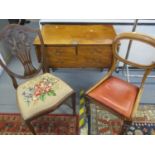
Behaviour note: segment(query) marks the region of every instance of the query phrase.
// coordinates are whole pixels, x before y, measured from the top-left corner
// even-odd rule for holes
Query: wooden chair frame
[[[10,53],[15,56],[16,56],[19,61],[20,61],[24,68],[24,75],[20,75],[11,71],[3,62],[0,58],[0,64],[8,74],[12,80],[14,88],[16,89],[18,86],[16,78],[23,79],[27,79],[31,78],[35,76],[43,69],[44,72],[46,72],[46,62],[45,58],[46,58],[44,50],[44,44],[42,36],[40,30],[35,30],[31,28],[23,26],[16,24],[9,24],[11,25],[7,25],[0,34],[0,41],[2,41],[7,42],[10,46],[14,48],[14,52],[11,48],[10,51]],[[33,33],[37,35],[38,35],[40,43],[41,43],[41,58],[40,67],[39,65],[38,69],[35,69],[32,63],[30,54],[30,50],[17,51],[19,49],[15,49],[19,47],[17,47],[16,42],[13,42],[15,38],[9,38],[14,36],[10,36],[10,33],[14,32],[12,31],[16,31],[16,33],[23,33],[21,32],[29,33]],[[24,45],[23,48],[25,48]],[[19,37],[18,39],[20,39]],[[12,41],[10,40],[12,39]]]
[[[141,97],[144,89],[144,85],[145,81],[152,70],[153,69],[155,68],[155,63],[153,62],[149,65],[144,65],[133,62],[125,59],[119,56],[118,51],[118,47],[120,44],[120,40],[122,40],[126,39],[139,41],[151,45],[149,46],[153,46],[155,49],[155,38],[153,38],[149,36],[143,34],[133,32],[129,33],[124,33],[117,35],[113,42],[113,61],[112,65],[110,69],[100,81],[86,92],[87,102],[88,111],[88,115],[89,125],[88,134],[90,134],[90,109],[89,100],[95,100],[88,96],[89,91],[90,92],[102,83],[112,75],[112,74],[115,70],[117,66],[117,62],[120,61],[124,63],[125,64],[133,66],[138,68],[143,69],[145,70],[141,83],[139,89],[135,102],[132,112],[132,113],[129,119],[125,117],[113,110],[108,108],[109,107],[104,106],[107,110],[113,113],[119,117],[124,120],[124,123],[127,122],[131,123],[132,119],[135,115],[140,102]],[[101,104],[96,101],[94,101],[98,104]]]
[[[36,30],[25,26],[23,26],[16,24],[10,24],[5,27],[0,34],[0,41],[1,41],[9,47],[9,53],[10,51],[12,55],[16,56],[23,66],[24,70],[24,75],[20,75],[11,71],[3,62],[0,58],[0,64],[4,69],[5,70],[12,80],[13,85],[16,90],[18,86],[16,78],[23,79],[27,79],[31,78],[35,76],[41,72],[42,69],[44,73],[48,72],[48,71],[46,63],[46,53],[44,49],[44,44],[42,35],[39,29]],[[34,66],[33,66],[30,53],[31,49],[31,45],[33,45],[33,42],[28,42],[29,37],[27,33],[32,33],[37,35],[40,42],[41,50],[41,58],[40,65],[37,70]],[[52,107],[52,109],[48,109],[45,111],[40,111],[42,112],[35,115],[35,116],[27,120],[24,120],[33,134],[36,134],[34,129],[31,124],[31,121],[36,118],[40,116],[53,111],[61,105],[62,105],[64,101],[68,99],[70,97],[72,98],[72,102],[73,114],[74,116],[76,113],[76,96],[75,92],[73,92],[67,96],[62,100],[60,102],[57,107]]]

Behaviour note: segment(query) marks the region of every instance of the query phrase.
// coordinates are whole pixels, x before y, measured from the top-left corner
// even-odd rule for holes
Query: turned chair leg
[[[25,121],[26,124],[30,130],[33,134],[34,135],[36,135],[36,133],[33,127],[30,122],[31,121]]]
[[[73,115],[76,115],[76,94],[74,92],[72,95],[72,103]]]

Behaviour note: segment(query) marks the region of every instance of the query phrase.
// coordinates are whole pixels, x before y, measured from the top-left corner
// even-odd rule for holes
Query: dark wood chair
[[[10,24],[3,29],[0,34],[0,40],[5,50],[7,50],[14,56],[19,60],[23,67],[24,73],[22,74],[16,73],[12,71],[4,64],[2,60],[0,60],[0,64],[8,74],[12,80],[14,88],[17,89],[17,101],[20,112],[23,119],[33,134],[37,134],[31,123],[32,120],[38,117],[53,111],[63,104],[65,100],[66,100],[71,96],[72,102],[73,114],[76,114],[75,92],[71,87],[59,78],[49,73],[47,73],[45,55],[43,38],[42,37],[40,30],[35,30],[31,28],[15,24]],[[37,36],[41,44],[41,59],[40,66],[36,69],[33,64],[31,57],[31,53],[33,46],[33,40]],[[27,81],[23,83],[18,85],[16,78],[19,79],[26,79]],[[38,74],[43,70],[44,74]]]
[[[86,92],[86,95],[88,99],[88,110],[89,108],[89,104],[90,100],[92,100],[97,104],[101,105],[102,106],[109,111],[120,117],[124,122],[130,124],[132,121],[133,117],[134,117],[140,102],[141,98],[144,88],[144,84],[151,70],[155,68],[155,63],[151,62],[150,65],[139,64],[139,63],[128,60],[125,59],[120,56],[118,52],[118,47],[120,43],[120,41],[125,40],[133,40],[137,41],[142,42],[151,46],[155,47],[155,39],[149,36],[137,33],[123,33],[116,36],[116,37],[113,42],[113,63],[111,68],[100,81]],[[139,87],[135,85],[116,77],[112,76],[112,74],[115,70],[119,61],[131,66],[142,69],[144,70],[144,74],[141,83]],[[90,121],[89,124],[89,129],[88,133],[90,134]],[[90,120],[90,111],[88,114],[89,118],[89,122]],[[123,132],[125,131],[121,131],[121,135]]]

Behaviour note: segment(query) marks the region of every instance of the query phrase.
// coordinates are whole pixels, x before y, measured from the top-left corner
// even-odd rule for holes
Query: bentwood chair
[[[151,46],[155,49],[155,39],[149,36],[137,33],[124,33],[117,35],[113,42],[113,61],[112,66],[105,76],[94,86],[91,88],[86,92],[86,96],[88,97],[88,108],[90,100],[92,100],[97,104],[101,105],[102,106],[109,111],[118,116],[122,119],[124,123],[131,123],[133,118],[134,117],[140,102],[144,88],[144,84],[151,70],[155,68],[155,63],[152,62],[148,65],[140,64],[134,61],[127,60],[124,58],[122,58],[118,52],[118,45],[119,47],[121,41],[124,40],[134,40],[145,44]],[[141,83],[139,87],[126,81],[116,77],[111,74],[115,71],[118,62],[122,62],[126,64],[126,65],[130,65],[134,67],[139,68],[144,70],[144,75],[143,75]],[[90,135],[90,121],[89,124],[89,128],[88,132]],[[121,134],[123,134],[123,131],[121,131]],[[143,53],[140,54],[143,55]]]
[[[63,104],[65,100],[66,100],[70,97],[72,102],[73,114],[77,113],[75,107],[75,93],[73,89],[67,84],[59,78],[51,74],[46,72],[46,54],[44,50],[44,45],[42,36],[40,30],[35,30],[31,28],[19,25],[14,24],[10,24],[3,29],[0,34],[0,40],[5,49],[12,54],[12,56],[16,57],[18,61],[22,64],[23,68],[23,75],[20,70],[20,74],[10,70],[7,65],[4,64],[2,60],[0,60],[0,64],[8,74],[12,80],[14,88],[17,89],[16,93],[17,97],[17,101],[20,112],[23,119],[33,134],[36,134],[34,127],[32,125],[31,121],[36,118],[43,115],[53,111]],[[33,45],[33,39],[37,36],[40,41],[41,45],[41,61],[38,68],[34,67],[33,60],[32,62],[31,56]],[[18,84],[16,79],[26,79],[27,81],[19,85]],[[43,70],[44,74],[38,74]]]

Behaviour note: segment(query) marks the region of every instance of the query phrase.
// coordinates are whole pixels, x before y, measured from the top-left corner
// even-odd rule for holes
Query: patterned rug
[[[95,105],[96,104],[91,104],[91,134],[98,135],[98,134],[101,135],[115,135],[119,134],[121,129],[122,125],[123,122],[117,117],[108,112],[99,106]],[[123,127],[127,129],[125,134],[128,135],[154,135],[155,133],[155,105],[141,105],[138,110],[138,112],[137,112],[133,122],[130,126],[125,126]]]
[[[68,115],[60,115],[51,114],[44,116],[37,119],[32,122],[32,124],[34,127],[37,134],[42,135],[75,135],[79,134],[78,120],[78,116]],[[0,114],[0,134],[3,135],[28,135],[32,134],[25,124],[23,122],[20,115],[18,114]]]

